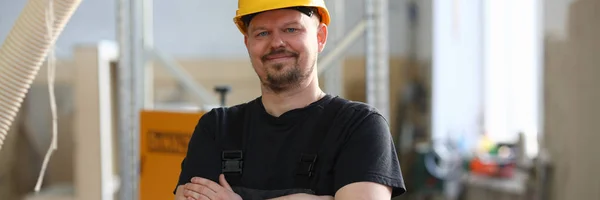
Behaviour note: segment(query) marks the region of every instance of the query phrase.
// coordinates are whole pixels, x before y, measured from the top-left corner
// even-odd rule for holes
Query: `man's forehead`
[[[310,16],[298,10],[289,8],[282,8],[284,9],[279,9],[267,11],[262,12],[255,15],[249,20],[248,25],[249,30],[252,30],[253,28],[258,26],[263,27],[269,25],[285,25],[294,23],[298,23],[303,24],[313,20],[320,20],[314,15]]]
[[[250,23],[257,21],[274,23],[272,22],[278,22],[285,23],[290,21],[294,21],[298,22],[302,21],[302,18],[307,17],[300,12],[296,10],[290,9],[276,9],[278,10],[273,10],[261,12],[254,16]]]

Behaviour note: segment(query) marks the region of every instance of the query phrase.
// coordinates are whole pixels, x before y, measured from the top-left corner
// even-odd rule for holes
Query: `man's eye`
[[[257,36],[267,36],[268,34],[268,32],[264,31],[259,33],[258,32]]]
[[[287,27],[286,32],[294,32],[298,29],[294,28],[288,28]]]

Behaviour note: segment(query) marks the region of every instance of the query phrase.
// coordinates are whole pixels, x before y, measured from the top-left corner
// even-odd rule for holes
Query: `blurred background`
[[[600,199],[600,181],[598,177],[600,128],[600,0],[325,0],[333,19],[327,47],[319,58],[320,84],[326,92],[376,106],[389,121],[399,156],[408,192],[397,199],[534,199],[539,200]],[[190,135],[202,114],[217,106],[229,106],[249,101],[260,95],[260,85],[250,64],[242,36],[233,23],[237,1],[177,0],[82,0],[57,39],[55,68],[49,68],[44,61],[32,83],[0,150],[0,200],[54,200],[171,199]],[[0,0],[0,45],[11,55],[9,40],[28,37],[34,33],[13,31],[24,24],[43,24],[46,0]],[[51,157],[39,192],[33,191],[53,135],[49,84],[53,85],[56,105],[58,148]],[[55,10],[78,1],[53,0]],[[37,12],[24,12],[37,4]],[[55,75],[48,77],[48,69],[55,69]]]

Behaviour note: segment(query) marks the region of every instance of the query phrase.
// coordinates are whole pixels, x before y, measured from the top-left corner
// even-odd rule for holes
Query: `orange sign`
[[[199,120],[203,113],[155,111],[142,111],[140,115],[141,122],[140,133],[141,144],[140,145],[141,160],[140,167],[140,200],[155,200],[174,199],[173,192],[178,180],[179,175],[181,168],[181,162],[185,156],[189,140]]]

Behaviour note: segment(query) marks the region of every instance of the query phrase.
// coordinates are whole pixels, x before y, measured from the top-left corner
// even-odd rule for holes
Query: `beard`
[[[278,63],[272,66],[276,72],[274,73],[267,69],[267,73],[266,80],[262,82],[265,86],[275,93],[279,93],[299,86],[302,81],[306,75],[302,73],[298,64],[296,60],[296,62],[289,70],[285,71],[284,70],[285,65],[281,63]]]
[[[312,65],[308,66],[307,70],[303,70],[303,68],[300,63],[299,55],[297,52],[289,51],[284,48],[279,48],[281,49],[276,49],[261,57],[263,64],[268,62],[269,58],[273,56],[279,56],[283,55],[288,56],[293,58],[292,61],[283,62],[279,63],[268,64],[264,65],[265,69],[266,77],[260,78],[263,86],[277,94],[286,91],[299,87],[303,81],[307,79],[313,71],[314,65],[315,67],[316,59],[311,63]]]

